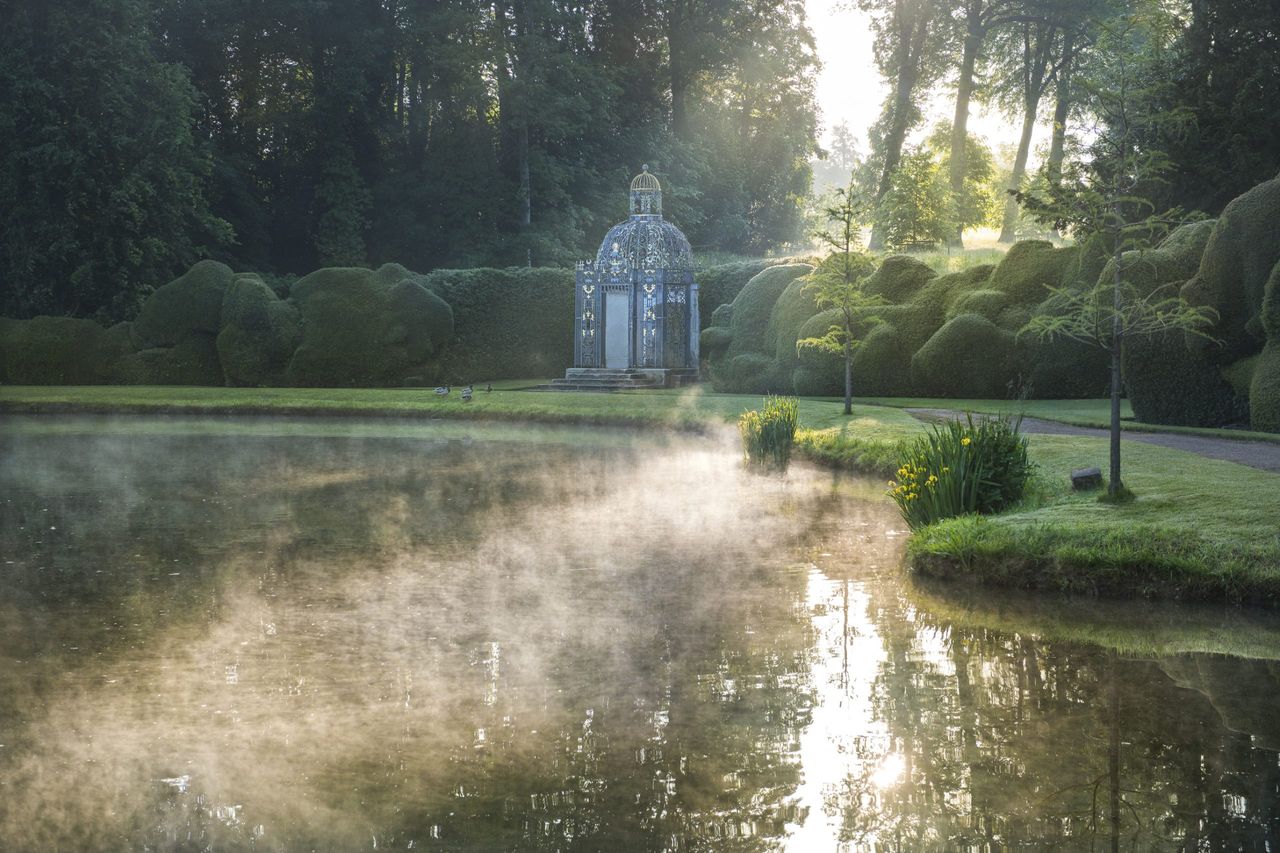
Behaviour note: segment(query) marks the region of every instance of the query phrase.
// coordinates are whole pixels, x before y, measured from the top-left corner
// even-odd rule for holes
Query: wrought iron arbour
[[[594,260],[577,263],[575,309],[576,315],[575,366],[581,368],[620,367],[607,356],[622,358],[619,341],[606,348],[608,328],[616,334],[625,326],[619,322],[610,323],[606,312],[626,309],[626,367],[656,369],[696,369],[698,365],[698,307],[691,246],[681,231],[662,217],[662,188],[646,164],[630,185],[629,218],[609,229]]]

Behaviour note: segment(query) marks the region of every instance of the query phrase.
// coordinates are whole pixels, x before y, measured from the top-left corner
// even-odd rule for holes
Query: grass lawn
[[[1072,493],[1066,475],[1073,468],[1107,461],[1106,439],[1062,436],[1032,435],[1032,458],[1040,468],[1035,489],[1022,506],[997,516],[951,519],[925,528],[914,535],[908,547],[913,565],[924,574],[967,577],[998,585],[1158,597],[1202,598],[1280,604],[1280,475],[1148,444],[1126,442],[1123,453],[1125,484],[1139,496],[1134,502],[1115,505],[1098,502],[1096,493]]]
[[[1032,495],[1013,511],[992,517],[953,519],[916,532],[909,547],[912,564],[924,574],[968,577],[985,583],[1113,594],[1256,601],[1280,606],[1280,475],[1140,442],[1124,442],[1125,482],[1139,495],[1135,502],[1120,505],[1100,504],[1094,494],[1072,494],[1067,480],[1071,468],[1106,464],[1106,439],[1092,437],[1032,435],[1030,451],[1039,469]],[[700,430],[731,424],[742,411],[760,406],[759,396],[709,394],[699,390],[602,394],[523,390],[535,381],[496,382],[492,393],[478,391],[472,403],[463,403],[456,393],[441,399],[429,389],[251,389],[200,387],[0,387],[0,412],[140,412],[196,414],[378,415],[411,418],[488,418],[500,420],[647,426]],[[797,455],[825,464],[884,475],[896,469],[899,444],[920,434],[924,426],[901,409],[859,400],[852,418],[843,417],[839,400],[802,398]],[[1033,401],[1026,413],[1061,420],[1095,414],[1105,401]],[[893,400],[894,404],[1000,411],[1003,401]]]
[[[447,397],[439,397],[430,389],[362,389],[240,388],[175,386],[0,386],[0,413],[103,413],[372,415],[423,418],[475,418],[632,426],[662,426],[677,429],[703,430],[709,425],[733,423],[743,411],[761,406],[760,396],[711,394],[696,388],[666,392],[589,393],[522,390],[539,383],[537,379],[494,382],[492,392],[477,390],[471,403],[463,403],[457,390]],[[833,430],[828,436],[842,435],[883,459],[881,470],[892,470],[892,452],[897,440],[915,435],[922,427],[916,419],[899,409],[857,405],[852,420],[844,417],[840,401],[808,398],[800,400],[801,450],[822,430]],[[856,456],[844,447],[844,457],[853,465]]]

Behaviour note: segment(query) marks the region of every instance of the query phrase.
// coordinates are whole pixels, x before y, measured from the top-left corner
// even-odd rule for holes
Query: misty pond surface
[[[1280,830],[1280,626],[1271,615],[1240,610],[1007,597],[919,585],[901,571],[905,533],[880,483],[800,467],[777,479],[742,472],[732,437],[674,438],[619,431],[441,423],[50,418],[7,418],[0,428],[0,850],[714,850],[1277,849]]]

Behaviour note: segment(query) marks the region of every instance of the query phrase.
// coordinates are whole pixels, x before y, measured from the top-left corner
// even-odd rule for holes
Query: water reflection
[[[904,583],[898,568],[903,537],[877,486],[801,469],[782,481],[744,475],[725,444],[612,433],[448,426],[350,432],[248,422],[149,424],[145,436],[92,421],[10,421],[0,439],[0,849],[144,849],[737,850],[1109,848],[1261,849],[1280,832],[1276,719],[1275,620],[1214,612],[1168,617],[1162,647],[1113,641],[1135,612],[1123,608],[1097,617],[1119,654],[1081,639],[1049,640],[1052,619],[1032,605],[1011,611]]]

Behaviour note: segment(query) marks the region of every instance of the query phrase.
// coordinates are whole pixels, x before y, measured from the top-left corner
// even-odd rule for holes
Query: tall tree
[[[859,7],[872,13],[876,32],[875,51],[877,64],[882,74],[891,81],[891,90],[875,135],[873,151],[878,161],[878,174],[873,200],[878,204],[889,191],[900,163],[907,133],[920,119],[919,99],[921,92],[937,75],[944,54],[937,41],[946,35],[941,25],[942,4],[936,0],[859,0]],[[883,228],[873,227],[869,248],[876,252],[884,247]]]
[[[966,177],[968,173],[968,122],[972,102],[977,86],[979,65],[990,34],[998,28],[1016,22],[1020,16],[1018,0],[963,0],[952,7],[951,23],[957,29],[961,47],[960,61],[958,66],[954,114],[951,133],[948,177],[953,195],[958,198],[964,194]],[[962,247],[964,226],[958,216],[955,231],[949,241],[952,246]]]
[[[50,1],[10,5],[0,37],[0,149],[5,152],[0,177],[0,273],[5,283],[2,312],[22,316],[38,313],[96,315],[116,320],[128,315],[150,289],[231,237],[225,223],[210,214],[205,189],[210,161],[191,133],[195,95],[184,68],[157,60],[143,0]]]

